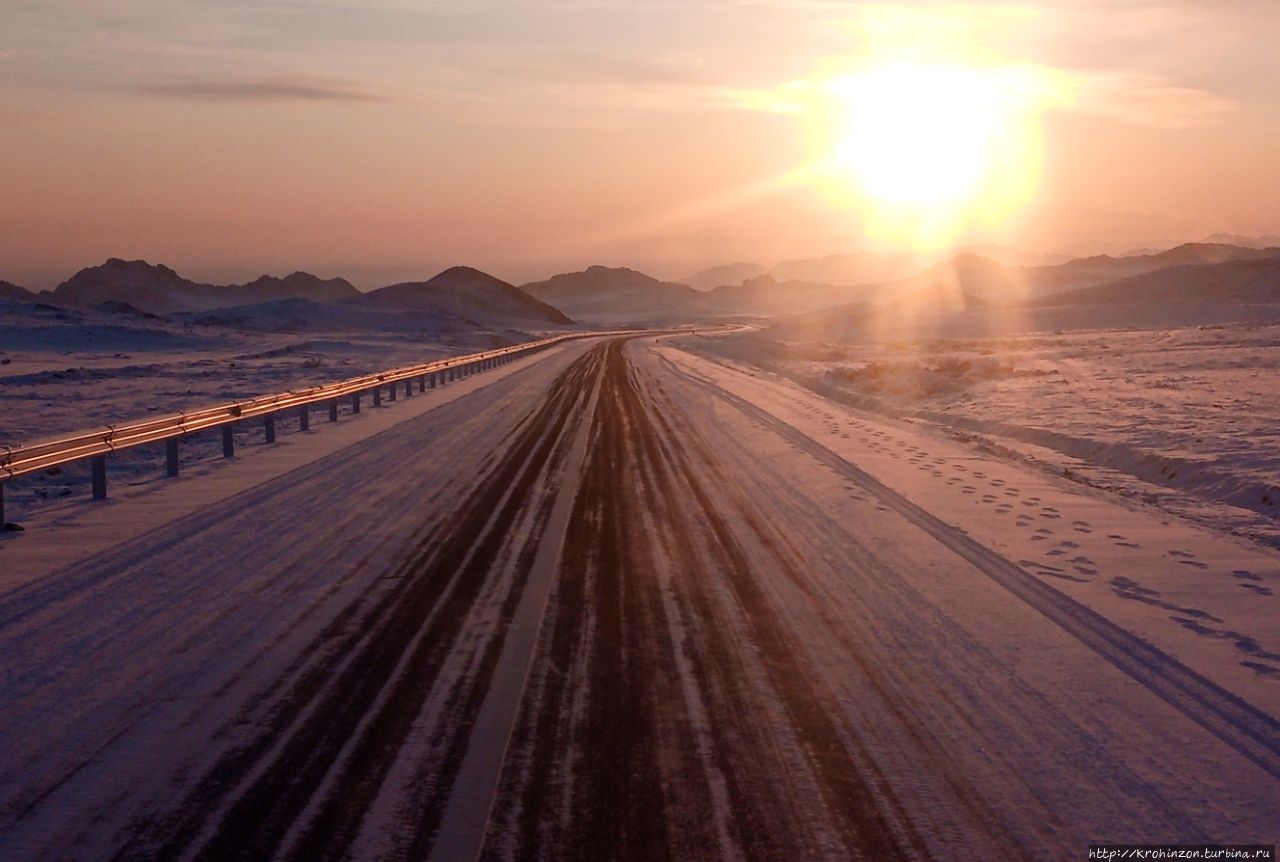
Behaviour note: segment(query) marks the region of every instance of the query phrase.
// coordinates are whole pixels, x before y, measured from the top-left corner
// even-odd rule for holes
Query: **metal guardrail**
[[[101,430],[15,447],[4,447],[0,455],[0,529],[4,526],[4,481],[85,459],[92,459],[93,498],[101,499],[106,497],[106,455],[126,449],[163,441],[167,443],[167,474],[178,475],[178,440],[192,433],[222,427],[224,458],[233,455],[232,427],[239,421],[263,416],[267,443],[275,442],[274,415],[283,410],[298,408],[301,430],[308,430],[311,406],[328,401],[330,422],[337,421],[338,399],[351,396],[353,413],[359,412],[362,393],[372,392],[374,406],[380,406],[382,387],[390,387],[388,400],[395,400],[397,387],[403,383],[407,397],[416,381],[419,392],[570,340],[624,334],[629,332],[599,332],[566,334],[494,350],[459,356],[352,378],[340,382],[219,405],[145,421],[106,426]]]

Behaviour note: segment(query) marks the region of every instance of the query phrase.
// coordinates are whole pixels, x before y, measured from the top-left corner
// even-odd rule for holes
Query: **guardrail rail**
[[[381,406],[383,388],[388,387],[388,400],[395,400],[398,389],[402,384],[406,397],[412,395],[415,384],[420,393],[462,377],[493,368],[569,340],[639,333],[645,330],[566,334],[496,349],[356,377],[330,384],[222,404],[144,421],[105,426],[102,430],[79,433],[72,436],[15,447],[5,446],[0,454],[0,529],[4,528],[4,482],[83,459],[91,460],[92,498],[106,499],[106,457],[112,453],[147,444],[166,442],[166,475],[177,476],[179,471],[178,442],[189,434],[221,427],[224,458],[234,455],[233,429],[236,423],[259,417],[263,418],[266,443],[275,443],[275,415],[284,410],[297,409],[302,431],[309,430],[311,407],[324,403],[328,405],[328,422],[337,422],[340,399],[349,396],[353,413],[360,413],[362,396],[371,393],[373,406]]]

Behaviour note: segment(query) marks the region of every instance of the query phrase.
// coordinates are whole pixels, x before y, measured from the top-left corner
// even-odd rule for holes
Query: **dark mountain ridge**
[[[265,275],[250,283],[241,285],[214,285],[195,282],[181,276],[165,265],[111,258],[101,265],[82,269],[51,292],[51,300],[60,305],[90,308],[109,302],[125,303],[144,312],[161,314],[184,311],[202,311],[290,298],[303,298],[321,301],[330,301],[359,295],[357,289],[343,278],[322,279],[308,273],[296,272],[283,278]]]
[[[423,311],[434,311],[484,322],[489,318],[498,317],[559,325],[571,325],[574,321],[557,308],[539,300],[520,288],[479,270],[465,266],[454,266],[423,282],[405,282],[389,286],[346,300],[348,304],[376,308],[399,308]]]

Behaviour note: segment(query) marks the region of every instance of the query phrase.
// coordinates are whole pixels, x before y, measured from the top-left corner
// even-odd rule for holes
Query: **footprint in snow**
[[[989,494],[984,494],[981,499],[985,502],[995,502],[997,498],[993,495]]]
[[[1262,581],[1261,577],[1247,570],[1234,570],[1232,573],[1233,577],[1254,581]]]
[[[1204,570],[1210,567],[1206,564],[1197,560],[1183,559],[1178,560],[1179,564],[1195,568],[1200,570]]]
[[[1059,543],[1060,546],[1073,549],[1079,548],[1081,546],[1079,544],[1073,541],[1068,540],[1064,540]]]
[[[1264,586],[1252,583],[1243,583],[1238,586],[1262,596],[1273,596],[1274,594],[1273,590]]]
[[[1167,551],[1167,555],[1177,558],[1183,558],[1187,559],[1194,558],[1194,554],[1182,550],[1172,549]]]

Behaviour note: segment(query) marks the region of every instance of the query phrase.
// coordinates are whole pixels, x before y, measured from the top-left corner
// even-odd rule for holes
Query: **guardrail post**
[[[309,431],[309,405],[300,405],[299,412],[300,431]]]
[[[361,410],[361,395],[359,391],[352,394],[352,410],[353,414],[358,414]]]
[[[169,477],[175,477],[179,475],[179,443],[178,438],[171,438],[166,441],[166,475]]]
[[[381,390],[379,385],[372,388],[373,402],[373,406],[376,408],[381,406]]]
[[[232,424],[222,425],[222,445],[224,458],[230,458],[234,456],[234,449],[233,428]]]
[[[339,404],[337,398],[334,398],[329,401],[329,422],[333,423],[338,421]]]
[[[412,396],[412,379],[407,377],[404,381],[405,393],[406,398]]]
[[[4,525],[7,523],[5,518],[4,509],[4,483],[0,481],[0,531],[4,531]]]
[[[397,401],[397,391],[398,389],[396,381],[392,381],[389,385],[389,401]]]
[[[426,381],[427,375],[421,375],[418,379],[418,390],[420,394],[426,391]]]
[[[93,499],[98,500],[106,499],[106,461],[105,454],[91,457],[92,495]]]
[[[438,379],[441,375],[437,372],[434,372],[427,375],[429,383],[429,387],[433,389],[437,388],[438,383]]]
[[[267,413],[264,417],[265,443],[272,444],[276,442],[275,413]]]

